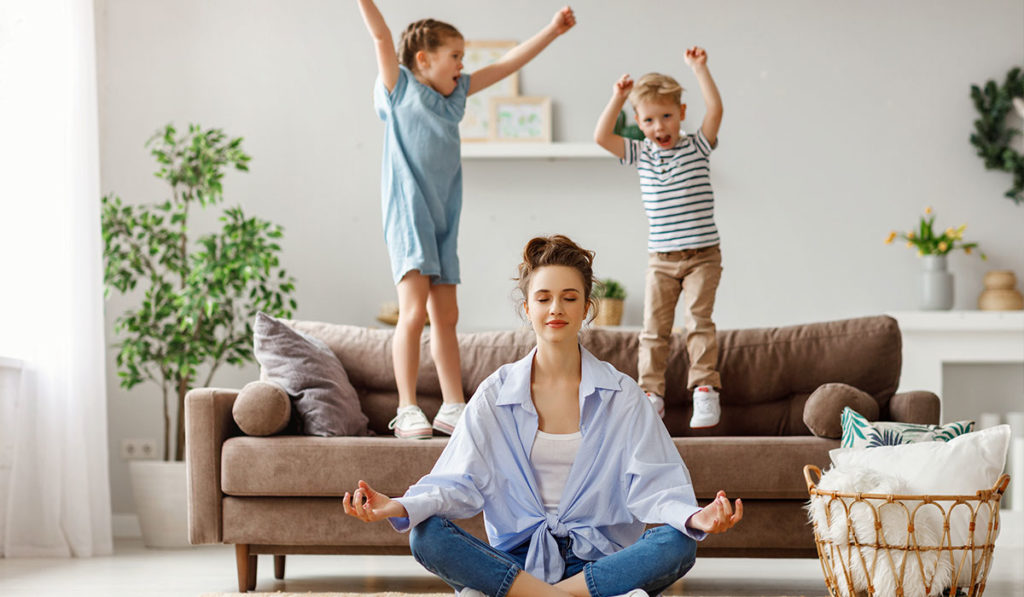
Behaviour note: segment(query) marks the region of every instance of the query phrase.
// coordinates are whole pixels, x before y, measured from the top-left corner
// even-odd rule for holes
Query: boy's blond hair
[[[656,73],[648,73],[639,78],[635,83],[628,97],[635,110],[637,104],[643,102],[670,102],[674,104],[681,104],[681,97],[683,89],[675,79],[667,75]]]

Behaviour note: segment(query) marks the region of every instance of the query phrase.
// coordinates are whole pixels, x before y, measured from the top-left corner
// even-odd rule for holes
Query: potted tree
[[[597,304],[597,314],[594,320],[594,324],[600,326],[617,326],[621,324],[624,302],[627,294],[622,284],[610,277],[599,281],[592,293]]]
[[[254,361],[251,325],[257,310],[288,318],[297,303],[291,297],[295,282],[279,264],[281,228],[265,220],[246,216],[240,206],[223,209],[220,230],[190,239],[190,214],[223,201],[222,180],[228,167],[247,172],[250,158],[241,148],[242,138],[230,138],[221,130],[191,125],[182,135],[169,123],[145,143],[159,166],[155,175],[169,185],[170,197],[155,204],[126,204],[114,193],[103,197],[101,209],[105,290],[139,297],[139,303],[116,318],[115,333],[118,337],[116,362],[121,386],[128,389],[145,382],[155,383],[162,389],[164,430],[163,447],[164,462],[132,461],[133,488],[145,543],[151,546],[187,545],[185,514],[184,427],[184,397],[192,386],[208,386],[217,370],[224,364],[239,366]],[[152,505],[149,500],[169,493],[174,501],[169,505]],[[156,485],[146,485],[142,477],[149,477]],[[146,520],[151,510],[157,519]]]

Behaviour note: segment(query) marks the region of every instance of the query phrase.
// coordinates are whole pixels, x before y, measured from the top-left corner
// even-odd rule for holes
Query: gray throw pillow
[[[306,435],[327,436],[367,435],[367,418],[361,411],[357,392],[350,382],[342,364],[325,343],[290,327],[283,322],[264,313],[258,313],[254,325],[254,346],[255,356],[263,368],[266,379],[283,387],[292,400],[292,405],[302,423],[301,428]]]

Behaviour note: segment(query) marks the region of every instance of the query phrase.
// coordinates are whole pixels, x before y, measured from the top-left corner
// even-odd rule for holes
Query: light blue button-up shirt
[[[614,553],[638,541],[647,523],[665,523],[699,541],[706,536],[703,532],[686,527],[685,522],[698,511],[689,473],[660,419],[635,381],[581,347],[581,380],[579,392],[581,442],[556,513],[550,514],[544,509],[529,456],[538,428],[538,416],[531,397],[530,380],[535,349],[522,360],[501,367],[481,384],[468,405],[463,418],[431,472],[397,498],[408,512],[408,518],[390,518],[392,525],[403,533],[434,514],[450,519],[470,518],[483,510],[490,545],[506,552],[530,539],[525,569],[550,584],[561,580],[565,568],[554,537],[571,536],[573,553],[579,558],[592,561]]]

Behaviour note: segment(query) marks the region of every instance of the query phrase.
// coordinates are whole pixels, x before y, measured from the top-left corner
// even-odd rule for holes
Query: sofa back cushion
[[[887,403],[897,389],[901,362],[901,337],[896,321],[885,315],[782,327],[718,331],[718,338],[723,410],[722,423],[710,430],[691,431],[688,424],[692,402],[685,382],[689,364],[683,335],[673,335],[668,359],[665,425],[672,436],[741,435],[811,435],[803,420],[804,403],[821,384],[842,382],[866,392],[878,402],[883,417],[888,414]],[[370,419],[370,429],[387,435],[386,425],[398,404],[390,349],[393,330],[293,320],[288,324],[325,342],[340,360],[363,401],[363,409]],[[478,385],[501,365],[521,359],[534,345],[533,330],[527,329],[459,334],[463,388],[468,399]],[[638,332],[604,328],[588,328],[581,333],[581,343],[597,356],[636,380],[637,373]],[[417,387],[418,399],[429,417],[440,403],[440,386],[427,341],[427,331],[423,339]]]

